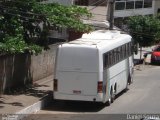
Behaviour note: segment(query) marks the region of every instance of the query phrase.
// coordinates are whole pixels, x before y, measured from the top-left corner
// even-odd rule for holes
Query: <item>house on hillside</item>
[[[115,0],[115,10],[114,14],[115,18],[120,18],[132,16],[137,15],[148,15],[155,14],[159,12],[160,12],[160,0]],[[105,0],[48,0],[48,1],[52,2],[57,2],[61,4],[68,5],[73,5],[71,4],[82,6],[86,6],[95,16],[99,17],[98,14],[104,15],[106,16],[108,15],[107,8],[106,9],[107,3],[111,0],[108,0],[108,2]],[[97,12],[97,16],[96,14]],[[106,17],[105,18],[106,20]]]
[[[115,16],[115,24],[120,27],[122,27],[123,23],[125,20],[126,19],[131,16],[140,15],[149,15],[158,14],[156,13],[160,12],[160,0],[116,0],[115,5],[114,18]]]
[[[115,26],[117,26],[123,29],[125,27],[124,22],[129,16],[142,15],[150,15],[160,13],[160,0],[115,0],[115,7],[114,14]],[[109,14],[108,5],[109,0],[108,1],[108,2],[105,0],[48,0],[48,2],[57,2],[64,5],[78,5],[84,7],[84,6],[88,8],[88,9],[93,15],[93,19],[92,17],[90,21],[96,22],[94,21],[100,22],[105,20],[108,19]],[[66,36],[67,38],[67,34],[65,34]],[[60,36],[62,36],[61,34]]]

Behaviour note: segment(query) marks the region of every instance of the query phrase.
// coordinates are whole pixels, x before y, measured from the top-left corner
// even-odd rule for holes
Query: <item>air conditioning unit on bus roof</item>
[[[86,33],[82,35],[82,38],[85,39],[92,39],[95,40],[93,39],[97,40],[99,39],[100,40],[111,40],[115,38],[116,36],[120,35],[120,31],[114,30],[96,30],[98,31],[94,31],[90,33]]]

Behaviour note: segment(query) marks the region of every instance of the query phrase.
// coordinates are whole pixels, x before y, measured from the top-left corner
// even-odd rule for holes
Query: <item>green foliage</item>
[[[17,17],[12,17],[8,20],[4,19],[6,18],[2,16],[1,18],[0,16],[0,24],[1,22],[0,27],[1,27],[0,42],[0,54],[10,54],[23,53],[28,52],[32,54],[36,54],[41,52],[42,51],[42,47],[39,46],[34,44],[28,44],[24,41],[23,37],[24,28],[21,24],[20,19],[17,19]]]
[[[46,4],[42,2],[41,3],[37,0],[2,0],[0,6],[0,38],[0,52],[3,53],[20,53],[27,52],[36,53],[40,52],[43,48],[47,48],[47,43],[49,30],[52,26],[56,31],[57,27],[59,27],[63,28],[74,29],[75,31],[84,32],[89,32],[92,28],[88,25],[83,24],[81,20],[82,17],[86,18],[91,17],[91,13],[89,13],[87,9],[76,6],[66,6],[60,5],[56,3],[48,4]]]
[[[28,52],[32,54],[34,54],[38,53],[42,51],[42,48],[40,46],[36,45],[32,44],[34,45],[29,45],[24,42],[26,41],[23,41],[23,37],[22,35],[19,35],[15,36],[6,36],[3,41],[5,42],[0,42],[0,53],[6,54],[10,54],[23,53]]]
[[[156,44],[160,42],[160,18],[159,20],[157,16],[133,16],[135,17],[130,17],[128,21],[128,26],[130,30],[130,32],[136,43],[140,43],[138,44],[142,47],[150,46]]]
[[[91,26],[84,24],[83,23],[80,18],[85,17],[87,18],[92,16],[90,12],[88,12],[87,8],[84,8],[76,6],[65,6],[55,3],[51,3],[53,4],[38,4],[38,6],[34,7],[34,10],[39,13],[40,13],[45,16],[45,17],[49,23],[50,23],[56,27],[63,27],[73,29],[77,31],[84,32],[88,32],[92,30]]]

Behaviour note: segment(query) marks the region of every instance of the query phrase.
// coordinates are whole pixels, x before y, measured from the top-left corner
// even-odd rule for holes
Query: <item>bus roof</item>
[[[90,33],[83,34],[82,38],[85,39],[90,39],[94,40],[92,39],[97,40],[97,39],[100,40],[106,40],[113,39],[117,36],[120,35],[120,31],[114,30],[110,31],[112,30],[96,30],[98,31],[94,31]]]
[[[90,33],[83,34],[82,38],[77,39],[68,43],[62,44],[65,46],[71,47],[76,46],[74,47],[78,46],[85,47],[83,46],[88,47],[92,47],[92,48],[94,47],[100,49],[104,49],[108,48],[108,50],[113,49],[111,48],[115,48],[123,44],[127,43],[131,41],[131,36],[127,34],[121,34],[120,31],[114,30],[96,30],[98,31],[94,31]]]

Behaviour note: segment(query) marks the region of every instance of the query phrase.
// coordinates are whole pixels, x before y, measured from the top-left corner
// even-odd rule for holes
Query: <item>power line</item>
[[[124,30],[123,30],[119,28],[113,28],[117,30],[117,31],[124,32],[125,32],[129,34],[131,33],[139,35],[143,35],[149,37],[154,37],[153,33],[152,35],[140,32],[135,32],[131,31],[131,32]],[[96,27],[104,29],[109,29],[109,26],[105,27],[100,26],[95,24],[91,24],[87,23],[90,25],[94,27]],[[102,23],[102,22],[106,22],[104,21],[94,20],[90,20],[90,21]],[[85,20],[87,19],[82,19]],[[86,22],[85,24],[87,24]]]
[[[88,10],[90,11],[96,8],[100,5],[101,5],[106,2],[108,2],[108,0],[106,0],[101,3],[90,9]]]
[[[36,19],[22,16],[18,16],[17,14],[13,14],[8,12],[5,14],[7,14],[19,17],[27,19],[36,20],[42,20],[40,19]],[[155,36],[153,35],[148,34],[137,32],[132,32],[130,33],[141,35],[147,36],[148,38],[148,36],[153,37]],[[109,29],[109,26],[107,26],[108,28],[100,26],[93,24],[95,25],[91,25],[91,26],[100,28],[105,29]],[[122,30],[119,28],[113,28],[116,29],[116,30],[121,32],[125,32],[129,34],[130,34],[128,31]],[[103,22],[105,21],[91,20],[90,21],[99,22]],[[84,18],[84,20],[85,20],[85,19]],[[87,23],[86,22],[86,24],[87,24]],[[90,25],[90,24],[89,23],[89,25]]]
[[[26,12],[19,10],[17,10],[13,8],[7,6],[1,5],[0,4],[0,8],[7,10],[11,10],[15,12],[18,12],[26,14],[34,15],[41,16],[45,14],[39,14],[31,12]]]
[[[41,14],[30,12],[25,12],[21,10],[17,10],[17,9],[12,7],[1,5],[0,4],[0,8],[7,10],[11,10],[12,11],[21,13],[31,15],[41,16],[46,15],[46,16],[53,15],[55,14],[45,14],[47,13]],[[96,15],[96,14],[95,13],[95,15]],[[98,14],[97,13],[97,15],[98,15]],[[100,15],[100,14],[99,13],[99,15]]]
[[[25,4],[23,3],[27,4],[34,3],[35,2],[32,2],[27,1],[29,2],[22,1],[16,0],[5,0],[5,2],[12,2],[17,3],[21,3]],[[43,3],[37,2],[36,1],[35,3],[37,3],[41,4]],[[0,2],[4,2],[2,1],[0,1]]]
[[[93,3],[87,6],[93,6],[97,4],[102,1],[104,0],[98,0],[98,1]]]
[[[27,19],[34,20],[41,20],[43,19],[34,18],[23,16],[20,15],[7,12],[4,13],[7,14],[18,17]]]
[[[36,18],[28,17],[14,13],[11,13],[11,12],[5,11],[4,14],[7,14],[18,17],[32,20],[43,20],[41,19]],[[12,12],[17,12],[28,14],[35,15],[42,15],[40,14],[30,13],[17,10],[15,10],[11,8],[7,7],[9,8],[4,8],[4,5],[3,8],[1,4],[0,7],[0,8],[4,10],[12,10]]]
[[[84,20],[88,20],[98,22],[106,22],[102,20],[103,21],[91,19],[81,19]]]
[[[34,20],[36,19],[34,18],[22,16],[19,16],[19,15],[7,12],[6,14],[8,14],[19,17],[29,19]],[[26,14],[38,15],[42,15],[42,14],[38,14],[29,12],[29,13],[21,11],[15,11],[18,12],[22,12]],[[131,32],[133,33],[143,35],[141,34],[148,36],[152,36],[154,35],[143,34],[145,33],[141,33]],[[0,5],[0,6],[4,7],[1,9],[6,9],[7,10],[9,8],[9,9],[11,10],[15,10],[11,8],[10,8],[9,7],[7,8],[3,8],[8,6],[4,6]],[[108,16],[109,15],[95,14],[96,15]],[[101,22],[103,21],[94,20],[90,20],[93,21]],[[99,5],[104,3],[106,1],[103,1],[103,2],[99,4]],[[96,6],[95,5],[94,9],[97,7],[98,7],[98,5]],[[24,2],[19,1],[19,2],[24,3]],[[101,28],[106,28],[104,27],[99,27]],[[37,19],[35,20],[40,20],[41,19]],[[13,1],[16,2],[18,1]],[[27,3],[26,1],[25,3]],[[98,27],[100,26],[96,26]],[[43,15],[44,15],[45,14],[43,14]],[[126,31],[125,30],[125,32],[126,32]]]
[[[97,15],[106,17],[110,15],[99,14],[97,13],[92,13],[93,15]],[[116,16],[115,15],[115,17],[116,17]]]
[[[56,15],[52,13],[50,14],[46,14],[48,13],[41,14],[30,12],[26,12],[12,8],[7,6],[1,5],[0,4],[0,8],[4,10],[9,10],[10,11],[9,14],[11,14],[16,15],[15,13],[11,13],[11,12],[15,12],[22,13],[28,15],[26,14],[30,15],[33,15],[41,17],[42,16],[54,16]],[[5,13],[6,13],[6,12],[5,11]],[[17,15],[17,16],[18,16],[19,15]],[[28,18],[29,18],[29,17],[28,16]],[[32,18],[31,17],[31,19],[32,19]]]
[[[153,35],[143,33],[137,32],[135,32],[131,31],[130,33],[141,35],[153,37],[156,35],[151,34]]]

